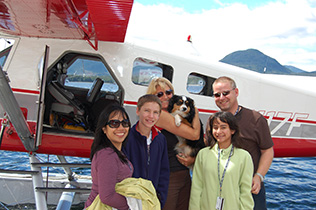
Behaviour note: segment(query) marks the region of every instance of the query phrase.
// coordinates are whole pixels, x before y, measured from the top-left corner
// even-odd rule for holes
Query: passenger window
[[[109,72],[104,64],[101,60],[94,60],[86,58],[81,58],[79,57],[67,68],[67,66],[63,66],[62,68],[66,68],[67,76],[65,80],[65,86],[72,87],[76,87],[86,89],[90,89],[94,81],[97,77],[101,78],[104,82],[104,83],[101,89],[102,91],[113,92],[117,92],[119,88],[115,81]]]
[[[206,82],[207,81],[203,80],[205,79],[198,76],[190,74],[188,78],[187,87],[188,92],[196,94],[200,94],[205,86]]]
[[[214,78],[196,73],[192,73],[188,76],[187,85],[187,90],[189,93],[208,96],[213,96],[213,94],[212,85],[215,80],[215,78]]]
[[[145,86],[148,86],[152,79],[156,77],[165,77],[171,81],[172,81],[173,68],[170,66],[160,63],[143,58],[138,58],[134,60],[132,75],[132,80],[134,84]]]

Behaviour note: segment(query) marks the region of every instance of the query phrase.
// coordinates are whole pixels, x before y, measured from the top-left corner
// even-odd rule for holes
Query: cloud
[[[230,53],[239,50],[244,50],[250,48],[255,48],[276,59],[283,65],[293,65],[307,71],[316,71],[316,5],[312,0],[288,0],[284,1],[269,2],[265,5],[251,9],[246,5],[239,3],[224,5],[218,9],[202,10],[201,12],[192,14],[187,12],[181,8],[177,8],[164,4],[149,6],[145,6],[139,3],[135,2],[133,8],[127,35],[127,41],[134,40],[141,40],[149,43],[157,43],[160,47],[171,48],[177,48],[182,49],[188,35],[192,35],[192,39],[194,46],[200,54],[206,57],[210,60],[219,60]],[[217,1],[219,5],[222,2]]]
[[[214,0],[215,3],[221,6],[225,6],[226,5],[219,0]]]

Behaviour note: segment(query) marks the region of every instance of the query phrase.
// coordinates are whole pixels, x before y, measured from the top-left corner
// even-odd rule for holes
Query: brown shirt
[[[265,150],[271,148],[274,144],[272,140],[269,127],[265,118],[260,113],[250,109],[242,107],[242,109],[237,113],[236,117],[240,131],[241,136],[242,140],[242,148],[248,151],[253,159],[254,167],[254,173],[257,171],[261,154],[261,150]]]

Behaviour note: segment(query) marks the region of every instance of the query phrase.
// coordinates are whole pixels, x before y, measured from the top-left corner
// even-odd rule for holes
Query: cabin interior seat
[[[56,99],[58,103],[53,103],[52,106],[52,111],[56,111],[56,112],[68,114],[72,112],[76,115],[84,115],[85,111],[83,106],[80,102],[75,99],[74,94],[64,88],[60,83],[56,81],[52,81],[48,86],[48,90],[52,96]]]
[[[87,94],[86,100],[87,98],[88,103],[93,104],[95,101],[100,92],[102,87],[104,83],[104,81],[102,79],[98,78],[96,78],[93,83]]]
[[[63,85],[57,80],[50,82],[47,88],[50,93],[56,100],[51,105],[51,112],[63,117],[75,123],[80,124],[85,130],[90,129],[88,130],[94,131],[95,127],[95,121],[100,112],[95,113],[95,107],[96,108],[95,104],[100,104],[99,100],[100,101],[104,101],[98,99],[102,87],[104,83],[103,79],[97,78],[94,81],[85,98],[86,101],[82,102],[76,100],[73,93],[65,89]],[[97,106],[97,110],[102,109],[104,105],[102,102],[102,108]]]
[[[111,105],[120,105],[118,101],[111,95],[107,95],[104,97],[102,97],[97,100],[96,101],[90,109],[88,117],[89,127],[91,131],[94,131],[97,125],[98,119],[98,118],[102,112],[107,107]]]

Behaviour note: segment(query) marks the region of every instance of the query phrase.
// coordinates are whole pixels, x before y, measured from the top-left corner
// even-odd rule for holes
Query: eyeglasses
[[[167,96],[172,94],[173,92],[171,88],[170,90],[166,90],[165,93]],[[162,92],[159,92],[156,94],[159,98],[163,96],[164,94],[164,92],[160,91]]]
[[[218,93],[214,93],[214,97],[217,98],[221,97],[221,95],[225,96],[229,95],[231,91],[235,89],[234,87],[233,89],[226,91],[224,91],[221,93],[216,92]]]
[[[107,126],[108,124],[110,128],[117,128],[121,125],[120,124],[122,124],[122,126],[126,128],[126,127],[130,127],[130,121],[127,119],[125,119],[121,121],[117,120],[111,120],[106,123]]]

